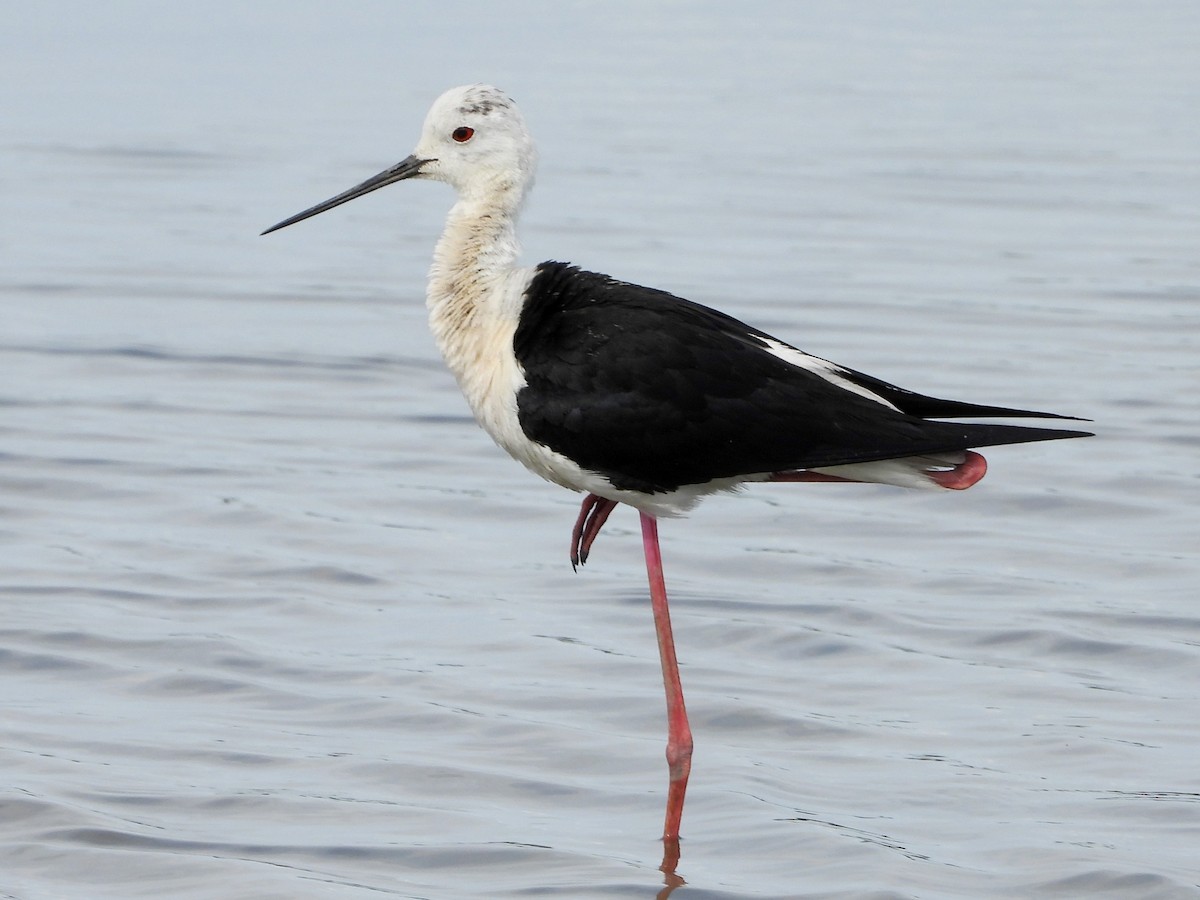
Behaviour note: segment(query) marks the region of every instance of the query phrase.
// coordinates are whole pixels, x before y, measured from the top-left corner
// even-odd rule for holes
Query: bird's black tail
[[[938,424],[944,426],[946,435],[957,435],[957,449],[962,449],[1095,436],[1090,432],[1071,430],[1000,424],[960,423],[943,422]],[[1056,416],[1065,419],[1074,417]]]

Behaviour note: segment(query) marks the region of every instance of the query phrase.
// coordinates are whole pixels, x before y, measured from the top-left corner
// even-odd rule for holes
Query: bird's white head
[[[451,185],[464,197],[514,189],[522,196],[532,182],[536,163],[535,146],[521,113],[511,98],[493,86],[478,84],[454,88],[443,93],[433,104],[425,120],[420,140],[413,153],[414,157],[424,160],[419,177],[441,180]]]
[[[505,201],[514,207],[519,205],[532,184],[537,158],[534,143],[520,112],[511,98],[493,86],[477,84],[449,89],[435,101],[426,117],[419,142],[413,153],[399,163],[346,191],[281,222],[262,233],[269,233],[323,212],[397,181],[417,178],[439,180],[452,185],[463,199]]]

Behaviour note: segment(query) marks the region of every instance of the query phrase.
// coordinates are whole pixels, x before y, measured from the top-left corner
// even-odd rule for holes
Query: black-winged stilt
[[[444,181],[459,194],[436,248],[428,282],[427,303],[432,331],[478,422],[502,448],[538,475],[586,495],[571,537],[571,563],[582,564],[613,507],[622,502],[638,509],[667,698],[670,780],[664,838],[676,844],[693,747],[673,644],[657,532],[657,517],[682,515],[706,495],[754,481],[851,481],[958,490],[968,488],[985,475],[986,463],[975,447],[1088,436],[1087,432],[994,424],[954,424],[936,419],[989,416],[1067,419],[1072,417],[932,398],[814,357],[722,313],[669,294],[554,262],[518,268],[517,215],[534,177],[536,154],[530,132],[513,101],[493,86],[473,85],[451,89],[434,101],[415,151],[395,166],[266,230],[273,232],[397,181],[414,178]]]

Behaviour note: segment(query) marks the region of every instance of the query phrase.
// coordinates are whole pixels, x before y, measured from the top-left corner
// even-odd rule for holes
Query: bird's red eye
[[[451,136],[453,140],[460,143],[464,143],[470,140],[473,136],[475,132],[473,128],[466,126],[460,126],[453,131]]]

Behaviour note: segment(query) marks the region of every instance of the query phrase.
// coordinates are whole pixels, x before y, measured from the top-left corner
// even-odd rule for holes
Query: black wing
[[[1083,432],[1001,425],[965,424],[926,421],[926,415],[1046,415],[1041,413],[944,401],[916,394],[848,369],[838,374],[888,400],[899,412],[781,359],[765,350],[766,334],[724,314],[667,293],[621,282],[560,263],[543,263],[529,284],[513,348],[527,380],[517,397],[519,423],[530,438],[609,478],[617,488],[657,493],[725,477],[871,461],[993,445],[1084,436]]]

